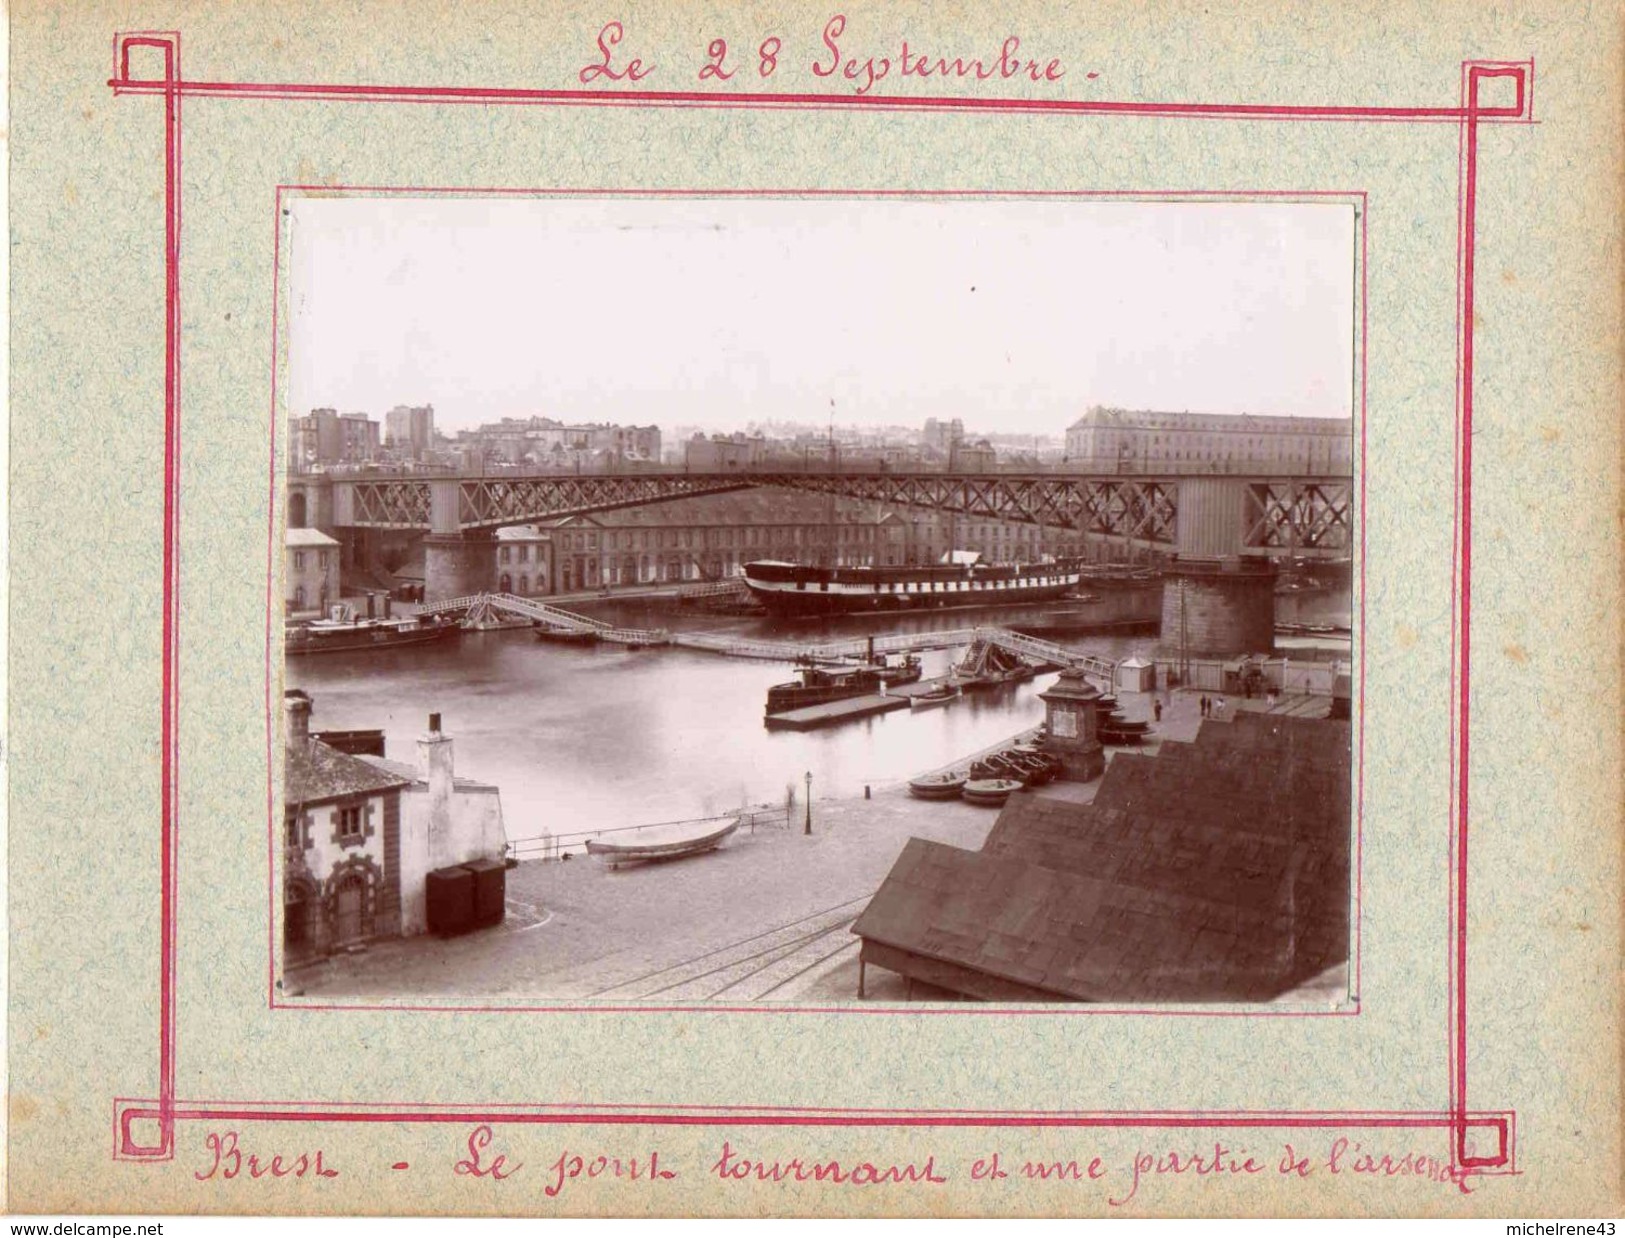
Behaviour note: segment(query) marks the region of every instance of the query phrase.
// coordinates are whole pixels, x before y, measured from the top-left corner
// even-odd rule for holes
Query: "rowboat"
[[[909,787],[911,795],[924,800],[949,800],[959,798],[967,780],[967,776],[959,771],[921,776],[910,780]]]
[[[588,854],[598,856],[615,869],[624,863],[664,861],[714,850],[740,826],[740,819],[735,817],[718,824],[717,819],[640,827],[613,832],[613,837],[588,839],[585,844]]]
[[[968,802],[984,806],[1002,806],[1012,793],[1021,789],[1022,783],[1012,779],[986,779],[967,781],[961,792],[962,798]]]
[[[955,685],[945,684],[909,698],[910,709],[919,710],[945,705],[954,699],[959,695],[959,690]]]

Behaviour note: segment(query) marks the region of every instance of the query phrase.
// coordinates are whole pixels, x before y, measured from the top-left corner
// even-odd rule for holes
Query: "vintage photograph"
[[[409,196],[333,194],[284,198],[282,305],[287,318],[270,631],[282,757],[273,880],[278,1001],[637,1007],[950,1003],[1263,1004],[1310,1013],[1353,1006],[1355,900],[1360,283],[1358,203],[1344,199],[1144,200],[1122,198]]]

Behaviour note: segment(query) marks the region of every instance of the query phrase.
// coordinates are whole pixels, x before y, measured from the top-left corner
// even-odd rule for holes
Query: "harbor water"
[[[940,709],[890,713],[809,733],[770,732],[762,725],[767,688],[795,677],[791,665],[675,648],[631,650],[615,645],[574,646],[542,643],[523,629],[465,633],[447,642],[360,655],[289,658],[285,686],[305,689],[314,698],[313,730],[383,728],[389,757],[412,762],[430,712],[442,714],[445,733],[455,740],[456,773],[499,786],[510,839],[568,835],[638,824],[713,815],[756,804],[783,805],[792,786],[799,806],[810,771],[813,799],[861,797],[865,787],[904,779],[988,746],[1042,720],[1044,704],[1036,698],[1055,676],[968,695]],[[816,642],[903,631],[933,631],[1018,621],[1018,611],[946,611],[916,616],[858,616],[799,623],[676,612],[671,608],[617,602],[594,605],[594,615],[629,626],[727,631],[754,638]],[[1155,635],[1067,638],[1066,645],[1115,659],[1152,647]],[[922,653],[926,676],[944,674],[963,649]]]

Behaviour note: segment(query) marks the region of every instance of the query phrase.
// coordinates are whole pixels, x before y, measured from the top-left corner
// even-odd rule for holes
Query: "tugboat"
[[[766,711],[769,715],[879,692],[886,688],[916,682],[922,677],[921,661],[911,654],[895,664],[875,655],[871,636],[865,661],[857,666],[843,667],[827,667],[805,660],[797,667],[800,680],[773,686],[768,690]]]

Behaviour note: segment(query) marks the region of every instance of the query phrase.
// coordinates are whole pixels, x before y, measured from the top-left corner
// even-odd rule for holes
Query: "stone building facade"
[[[1155,412],[1093,407],[1066,431],[1066,460],[1071,464],[1123,473],[1237,473],[1353,475],[1353,419]]]
[[[506,527],[497,530],[493,542],[493,579],[497,591],[529,597],[547,595],[553,592],[552,565],[553,535],[532,525]]]
[[[288,528],[285,533],[284,587],[286,614],[325,614],[328,606],[340,599],[340,543],[332,537],[313,528]]]
[[[336,749],[309,735],[311,701],[303,692],[292,690],[285,695],[283,935],[286,964],[293,965],[381,937],[401,932],[401,791],[410,781]]]

